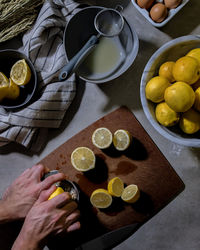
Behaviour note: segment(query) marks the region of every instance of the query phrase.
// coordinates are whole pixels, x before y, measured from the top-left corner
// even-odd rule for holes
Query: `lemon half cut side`
[[[7,77],[1,72],[0,73],[0,101],[2,101],[6,96],[8,92],[9,88],[9,81]]]
[[[112,203],[112,197],[106,189],[99,188],[99,189],[94,190],[90,197],[90,201],[93,206],[99,208],[105,208],[109,207]]]
[[[31,78],[31,70],[28,65],[24,58],[20,60],[18,60],[12,67],[10,73],[10,77],[14,83],[20,86],[26,85],[30,80]]]
[[[115,131],[113,138],[113,142],[114,146],[117,150],[122,151],[126,150],[130,145],[132,140],[132,136],[131,135],[128,131],[123,129],[118,129],[120,130]]]
[[[90,149],[86,147],[78,147],[72,152],[71,157],[71,162],[73,166],[76,170],[85,172],[86,171],[93,169],[95,167],[95,163],[96,159],[93,151]]]
[[[133,184],[129,185],[124,189],[124,190],[121,196],[122,200],[128,203],[134,203],[139,199],[140,195],[140,191],[137,185]]]
[[[112,134],[109,129],[102,127],[100,128],[98,128],[93,132],[92,137],[92,141],[93,145],[94,145],[99,148],[102,149],[104,149],[109,148],[112,143]]]

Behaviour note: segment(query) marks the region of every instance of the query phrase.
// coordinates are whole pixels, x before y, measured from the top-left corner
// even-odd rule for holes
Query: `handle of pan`
[[[99,39],[99,36],[92,35],[90,38],[77,54],[62,68],[59,74],[59,80],[61,81],[65,80],[77,69],[80,64],[85,58],[92,50],[95,46],[97,43]]]

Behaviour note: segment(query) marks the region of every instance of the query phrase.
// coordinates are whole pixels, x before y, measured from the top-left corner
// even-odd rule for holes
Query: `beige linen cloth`
[[[32,151],[40,151],[46,141],[48,133],[48,128],[58,128],[62,122],[63,118],[75,95],[76,89],[75,76],[73,75],[65,81],[59,83],[58,78],[59,71],[66,63],[66,59],[63,42],[63,31],[67,23],[74,14],[79,11],[79,4],[71,0],[46,0],[41,9],[33,28],[26,33],[23,37],[23,46],[21,50],[23,52],[28,56],[34,65],[37,72],[40,96],[35,102],[24,108],[18,111],[7,111],[0,107],[0,147],[11,142],[15,142],[24,146]]]

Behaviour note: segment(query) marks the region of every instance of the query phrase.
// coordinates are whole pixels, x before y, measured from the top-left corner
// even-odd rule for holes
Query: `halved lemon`
[[[22,60],[18,60],[12,67],[10,73],[10,77],[15,84],[20,85],[25,85],[30,81],[31,77],[31,71],[28,65],[25,60],[26,59],[20,59]]]
[[[99,148],[101,149],[105,149],[109,147],[112,143],[112,134],[109,129],[102,127],[100,128],[98,128],[93,132],[92,137],[92,141],[93,145],[94,145]]]
[[[118,177],[115,177],[111,179],[108,184],[108,191],[112,196],[119,197],[121,196],[124,189],[124,184],[122,180]]]
[[[93,169],[95,167],[95,163],[96,159],[94,154],[92,150],[86,147],[78,147],[72,152],[71,157],[71,162],[74,168],[79,171],[87,171]]]
[[[6,96],[8,92],[9,88],[9,81],[7,77],[1,72],[0,73],[0,101],[2,101]]]
[[[20,87],[11,80],[13,79],[8,79],[10,80],[9,83],[9,87],[8,92],[6,96],[6,98],[13,99],[13,100],[19,97],[20,91]]]
[[[127,202],[128,203],[134,203],[138,200],[140,196],[140,192],[138,186],[134,184],[130,184],[132,185],[128,185],[124,190],[122,193],[121,197],[123,201]]]
[[[120,151],[124,151],[125,150],[129,147],[132,140],[132,136],[131,135],[128,131],[123,129],[121,129],[117,130],[114,134],[113,139],[113,143],[115,148]]]
[[[64,192],[64,191],[61,187],[57,187],[57,189],[52,193],[48,199],[49,200],[60,194]]]
[[[106,189],[103,189],[102,188],[94,190],[90,197],[90,201],[93,206],[99,208],[106,208],[110,206],[112,202],[112,197]]]

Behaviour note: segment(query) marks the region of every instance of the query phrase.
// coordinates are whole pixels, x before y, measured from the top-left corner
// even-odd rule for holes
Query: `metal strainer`
[[[123,28],[124,24],[124,19],[120,12],[123,10],[122,6],[118,6],[114,9],[110,8],[106,8],[102,10],[95,16],[94,23],[95,29],[97,30],[98,34],[96,35],[92,35],[88,41],[75,56],[68,62],[68,64],[63,67],[59,75],[59,80],[64,80],[68,78],[72,73],[76,71],[76,70],[83,61],[85,58],[92,50],[97,44],[101,36],[107,37],[111,37],[119,35]]]
[[[111,37],[119,35],[123,28],[124,24],[124,20],[119,10],[120,7],[118,5],[116,9],[113,9],[109,8],[101,10],[96,16],[94,20],[94,23],[95,27],[99,34],[100,35],[107,37]]]

